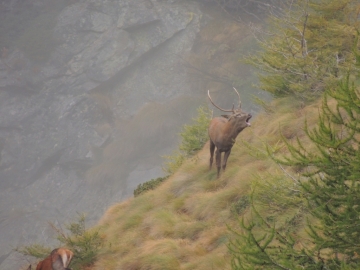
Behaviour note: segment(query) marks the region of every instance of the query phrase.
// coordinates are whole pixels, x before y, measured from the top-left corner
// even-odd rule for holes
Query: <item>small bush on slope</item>
[[[135,189],[133,193],[134,193],[134,197],[136,197],[145,192],[151,190],[155,189],[158,186],[164,181],[168,178],[166,177],[159,177],[155,179],[152,179],[144,183],[138,185],[136,189]]]
[[[53,248],[47,247],[39,244],[35,244],[28,246],[22,247],[15,250],[25,255],[32,256],[38,258],[43,259],[48,256],[53,249],[64,246],[68,248],[74,252],[74,256],[71,262],[70,267],[75,270],[83,269],[84,267],[89,266],[94,263],[99,252],[102,247],[102,238],[99,233],[97,229],[88,230],[85,226],[85,215],[80,215],[77,221],[69,224],[66,226],[69,232],[67,235],[63,230],[56,227],[52,224],[50,224],[57,233],[57,238],[60,242],[59,246]]]
[[[164,157],[168,160],[165,163],[164,171],[169,174],[172,174],[176,172],[178,168],[182,165],[185,160],[196,153],[197,151],[201,150],[204,145],[208,139],[208,135],[207,131],[208,127],[211,117],[211,111],[204,107],[199,107],[197,111],[198,111],[198,116],[193,119],[193,124],[189,125],[184,125],[180,134],[182,139],[178,150],[175,151],[173,155]]]

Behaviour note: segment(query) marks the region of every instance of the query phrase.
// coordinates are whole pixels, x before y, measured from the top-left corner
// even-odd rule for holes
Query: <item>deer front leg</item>
[[[217,174],[218,179],[219,178],[221,166],[221,152],[217,149],[215,153],[216,157]]]
[[[213,157],[215,148],[215,144],[210,140],[210,165],[209,167],[211,171],[213,161]]]
[[[231,152],[231,149],[225,152],[222,166],[223,170],[227,169],[226,168],[227,162],[227,160]]]

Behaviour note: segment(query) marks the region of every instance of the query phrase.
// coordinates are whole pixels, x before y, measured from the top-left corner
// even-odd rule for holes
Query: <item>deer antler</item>
[[[212,104],[217,108],[222,111],[227,112],[234,112],[233,108],[232,110],[226,110],[221,108],[215,104],[212,100],[210,96],[209,89],[208,91],[208,96]]]
[[[241,106],[241,102],[240,95],[236,89],[235,88],[234,86],[233,88],[237,94],[239,99],[239,106],[238,106],[240,110]]]

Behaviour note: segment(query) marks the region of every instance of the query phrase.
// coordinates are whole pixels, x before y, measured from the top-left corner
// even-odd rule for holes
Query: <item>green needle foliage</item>
[[[317,147],[317,153],[308,153],[303,145],[299,141],[297,146],[293,146],[288,143],[288,148],[291,149],[292,156],[284,160],[277,159],[277,161],[290,166],[300,166],[306,169],[303,174],[309,180],[300,183],[307,196],[312,215],[320,221],[319,225],[309,225],[309,234],[317,246],[321,250],[331,249],[333,254],[342,254],[343,259],[350,263],[358,262],[357,255],[360,251],[360,184],[360,101],[358,89],[348,76],[344,81],[340,82],[336,88],[329,89],[326,93],[318,125],[314,130],[306,130],[307,135]],[[328,104],[328,96],[336,99],[337,105],[332,109]]]
[[[259,203],[253,199],[252,219],[246,222],[243,220],[240,225],[242,232],[236,232],[237,236],[229,245],[230,250],[233,255],[233,269],[353,269],[359,269],[360,239],[360,111],[360,91],[355,79],[349,75],[325,91],[322,106],[320,110],[317,126],[311,129],[305,125],[305,133],[315,147],[310,147],[297,138],[294,144],[284,138],[289,154],[274,154],[268,147],[268,153],[277,164],[295,167],[301,173],[296,186],[298,193],[292,195],[299,198],[306,198],[307,203],[298,208],[298,213],[306,212],[308,218],[306,236],[301,238],[296,231],[288,230],[297,227],[290,221],[296,219],[296,214],[285,220],[270,219],[268,213],[259,213],[254,205]],[[285,185],[284,190],[280,196],[291,201]]]
[[[264,88],[278,96],[289,94],[307,100],[315,98],[322,92],[323,99],[316,128],[311,128],[305,123],[305,133],[310,142],[305,142],[298,138],[290,141],[283,137],[288,154],[272,151],[268,146],[267,153],[280,167],[285,166],[293,167],[299,175],[292,178],[294,194],[288,193],[289,187],[285,185],[274,200],[289,201],[283,205],[284,209],[278,208],[277,213],[273,213],[274,203],[270,203],[259,211],[262,199],[257,195],[258,191],[254,190],[252,200],[252,219],[240,221],[240,230],[232,230],[235,237],[229,242],[229,250],[233,256],[232,269],[331,269],[360,269],[360,107],[359,75],[360,57],[358,49],[357,16],[360,6],[358,1],[344,0],[320,0],[318,1],[294,1],[295,4],[286,16],[278,19],[283,25],[278,25],[278,34],[269,39],[273,48],[252,59],[267,72],[260,78]],[[306,221],[306,231],[300,231],[296,224]],[[299,204],[298,208],[290,204],[292,198],[298,198]],[[302,23],[289,25],[295,18]],[[267,185],[270,194],[273,187]],[[286,212],[286,207],[294,210]]]
[[[81,214],[78,218],[77,222],[73,222],[67,225],[66,227],[70,233],[66,234],[60,229],[53,227],[58,233],[57,239],[65,246],[74,252],[74,257],[71,263],[72,269],[81,269],[85,266],[89,266],[94,263],[99,252],[103,245],[101,236],[97,230],[92,230],[86,229],[85,222],[85,215]]]
[[[358,0],[297,0],[295,1],[284,1],[282,6],[279,10],[283,12],[271,13],[268,30],[260,29],[257,34],[262,51],[248,57],[245,61],[259,69],[260,88],[277,96],[294,95],[305,101],[317,99],[328,84],[332,84],[344,75],[353,61],[352,47],[359,22],[357,18],[359,10]]]
[[[290,270],[297,269],[323,269],[318,267],[319,262],[316,261],[306,249],[302,249],[298,250],[296,247],[297,242],[285,228],[290,226],[289,222],[285,223],[282,228],[276,227],[275,222],[270,222],[265,219],[253,208],[254,219],[247,224],[242,220],[240,224],[243,231],[241,234],[232,230],[232,231],[236,236],[235,240],[231,241],[229,245],[230,252],[233,254],[232,269],[240,270],[265,269],[286,269]]]

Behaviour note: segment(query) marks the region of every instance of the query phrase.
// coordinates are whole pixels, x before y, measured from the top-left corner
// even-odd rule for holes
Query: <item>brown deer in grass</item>
[[[48,257],[38,263],[36,270],[69,270],[71,269],[67,268],[71,261],[73,256],[73,252],[67,249],[63,248],[59,248],[53,250]],[[30,265],[28,269],[32,269]]]
[[[224,152],[224,158],[222,164],[223,171],[225,170],[228,157],[229,157],[232,148],[238,135],[242,130],[250,125],[249,121],[252,115],[242,111],[241,108],[241,103],[240,96],[237,90],[233,88],[237,94],[239,99],[239,104],[237,109],[234,109],[234,104],[232,110],[226,110],[221,108],[214,103],[211,98],[210,94],[208,89],[208,96],[212,104],[217,108],[222,111],[227,112],[231,112],[231,115],[223,115],[220,117],[216,117],[211,120],[208,131],[210,139],[210,170],[212,166],[214,151],[216,146],[216,152],[215,154],[217,170],[217,177],[219,177],[221,168],[221,153]]]

